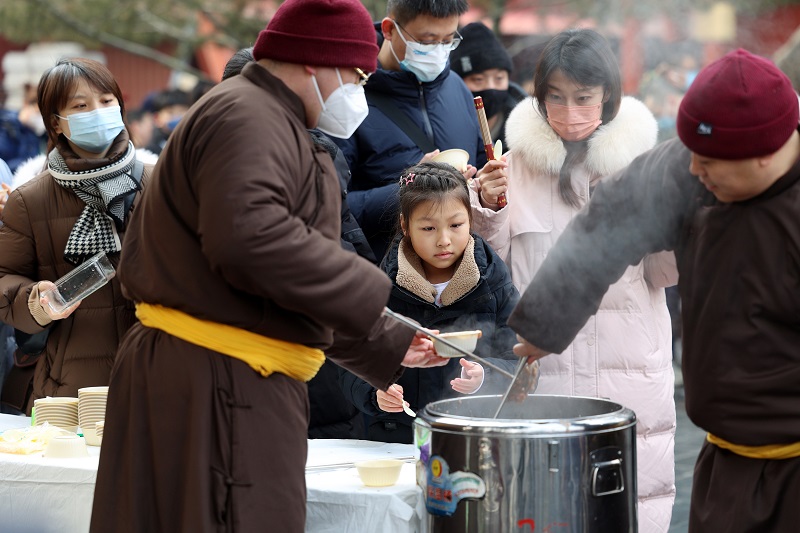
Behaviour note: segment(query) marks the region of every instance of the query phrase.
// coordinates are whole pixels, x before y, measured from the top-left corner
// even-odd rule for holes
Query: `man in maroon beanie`
[[[703,69],[682,100],[677,121],[679,138],[668,141],[639,157],[627,168],[599,183],[586,209],[574,219],[550,253],[508,322],[525,340],[514,348],[519,355],[534,359],[563,350],[598,307],[606,291],[630,265],[655,252],[673,249],[677,257],[684,337],[683,370],[687,413],[694,423],[708,432],[694,471],[689,533],[748,532],[794,532],[800,523],[800,251],[800,146],[798,97],[786,76],[768,60],[737,49]],[[619,312],[638,313],[630,307]]]
[[[317,127],[334,135],[349,136],[368,112],[362,83],[376,68],[377,48],[370,16],[359,0],[286,0],[255,42],[252,61],[239,75],[222,82],[193,105],[170,136],[148,189],[130,222],[118,271],[126,296],[135,303],[139,321],[122,340],[111,381],[90,531],[147,533],[265,531],[304,532],[306,509],[304,469],[307,455],[308,400],[306,383],[323,363],[325,355],[382,390],[388,388],[401,374],[401,366],[425,366],[447,364],[435,354],[429,339],[382,317],[392,283],[375,265],[340,248],[340,188],[331,159],[324,149],[316,148],[306,129]]]

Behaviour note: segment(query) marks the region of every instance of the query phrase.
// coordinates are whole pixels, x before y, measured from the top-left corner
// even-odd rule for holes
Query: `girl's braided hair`
[[[400,178],[399,204],[401,218],[408,222],[415,208],[425,202],[441,203],[446,198],[453,198],[462,202],[466,208],[471,226],[472,216],[468,186],[466,180],[455,168],[448,164],[435,162],[416,164],[404,171]],[[398,233],[402,232],[398,216]]]

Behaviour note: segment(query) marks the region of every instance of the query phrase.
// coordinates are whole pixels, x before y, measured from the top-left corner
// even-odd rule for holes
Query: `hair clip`
[[[401,176],[400,181],[400,185],[403,186],[407,186],[412,183],[413,183],[415,177],[415,173],[410,173],[404,176]]]

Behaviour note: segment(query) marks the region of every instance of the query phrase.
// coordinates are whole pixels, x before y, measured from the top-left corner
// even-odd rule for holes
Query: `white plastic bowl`
[[[382,459],[357,462],[355,463],[359,476],[364,484],[369,487],[382,487],[394,485],[398,479],[403,465],[403,461],[395,459]]]
[[[469,352],[474,351],[478,340],[482,334],[481,330],[468,331],[441,333],[437,335]],[[448,358],[457,357],[463,357],[462,353],[432,337],[435,349],[439,356]]]
[[[433,157],[432,161],[450,164],[460,172],[466,171],[469,160],[469,153],[461,149],[450,149],[439,152],[440,153]]]
[[[44,457],[53,458],[77,458],[89,456],[85,440],[81,437],[75,435],[67,436],[59,435],[51,438],[44,452]]]

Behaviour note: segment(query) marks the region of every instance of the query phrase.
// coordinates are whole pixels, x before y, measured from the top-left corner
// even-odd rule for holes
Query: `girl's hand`
[[[508,187],[508,178],[506,172],[508,165],[504,156],[499,160],[490,160],[486,164],[477,174],[480,186],[480,201],[482,206],[495,210],[499,210],[498,201],[498,197],[507,191]]]
[[[82,301],[82,299],[62,311],[57,313],[52,310],[44,296],[45,291],[50,290],[55,290],[56,286],[53,282],[47,281],[42,281],[38,283],[38,289],[40,297],[39,302],[42,308],[51,320],[58,320],[66,318],[71,315],[74,310],[78,308]]]
[[[385,391],[377,390],[376,394],[378,406],[382,411],[395,413],[403,411],[403,387],[397,384],[393,384]]]
[[[484,375],[484,369],[480,364],[471,362],[463,358],[458,361],[462,367],[461,377],[451,380],[452,389],[463,394],[471,394],[477,391],[483,383]]]

